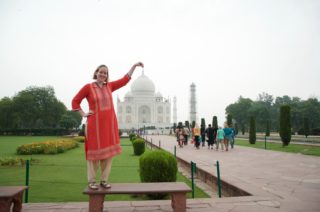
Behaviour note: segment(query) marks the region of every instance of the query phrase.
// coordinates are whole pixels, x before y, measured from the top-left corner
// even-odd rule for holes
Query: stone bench
[[[186,212],[186,193],[192,191],[185,183],[181,182],[162,182],[160,183],[115,183],[111,184],[111,188],[107,189],[101,187],[97,190],[93,190],[87,187],[83,193],[89,195],[89,212],[102,212],[103,210],[104,196],[110,194],[152,194],[169,193],[171,196],[171,205],[174,212]]]
[[[13,207],[12,211],[15,212],[19,212],[22,210],[22,206],[23,192],[29,187],[25,186],[0,186],[0,211],[6,212],[10,212],[11,205],[13,204]]]

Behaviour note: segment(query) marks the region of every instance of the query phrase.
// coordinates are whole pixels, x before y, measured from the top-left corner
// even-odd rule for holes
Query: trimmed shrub
[[[256,142],[256,122],[254,117],[253,116],[250,118],[250,122],[249,137],[249,143],[251,144],[255,144]]]
[[[154,150],[156,151],[147,152],[143,154],[140,158],[139,162],[140,170],[140,176],[141,182],[175,182],[178,168],[177,167],[177,162],[175,157],[171,154],[162,150]],[[148,195],[151,197],[155,199],[162,199],[168,194],[159,194],[155,195]]]
[[[227,125],[230,127],[234,126],[233,125],[232,119],[232,115],[230,114],[228,114],[227,117]]]
[[[217,116],[213,116],[212,123],[212,127],[218,129],[218,123]]]
[[[129,136],[130,141],[136,140],[134,139],[137,137],[135,133],[130,133]]]
[[[79,146],[78,142],[75,141],[71,139],[64,139],[66,140],[50,141],[40,142],[36,143],[26,144],[18,146],[16,150],[17,154],[22,155],[41,154],[53,154],[62,153],[68,150],[75,148]]]
[[[26,159],[17,157],[13,158],[14,157],[2,157],[4,158],[0,158],[0,166],[20,166],[18,165],[24,166],[26,162]],[[39,160],[38,159],[34,159],[32,158],[28,161],[30,161],[30,165],[31,164],[39,163]]]
[[[145,151],[145,143],[144,139],[140,138],[136,138],[138,139],[133,140],[132,145],[133,143],[134,154],[140,156],[138,155],[142,155]]]
[[[75,136],[77,137],[72,137],[72,141],[73,140],[77,142],[84,143],[85,139],[85,137],[83,136]]]
[[[291,123],[290,106],[288,105],[282,105],[280,108],[280,135],[283,145],[284,146],[288,146],[291,140]]]

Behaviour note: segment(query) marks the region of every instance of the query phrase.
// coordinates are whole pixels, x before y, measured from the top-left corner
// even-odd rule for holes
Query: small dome
[[[141,76],[140,76],[132,83],[131,88],[132,93],[135,94],[150,95],[154,95],[155,91],[155,86],[153,82],[146,76],[143,72]]]

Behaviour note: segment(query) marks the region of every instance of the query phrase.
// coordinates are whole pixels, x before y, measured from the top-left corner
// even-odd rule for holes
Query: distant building
[[[196,86],[193,82],[190,86],[190,118],[191,124],[194,120],[197,123],[198,122],[197,117],[198,119],[197,114],[197,109],[196,92]]]
[[[137,78],[131,85],[131,91],[129,91],[125,94],[124,101],[117,100],[117,114],[119,129],[136,129],[146,127],[151,127],[160,128],[171,127],[171,103],[169,99],[164,98],[160,92],[155,93],[155,86],[153,82],[142,71],[142,75]]]
[[[177,99],[175,96],[173,99],[173,123],[176,123],[177,125]]]

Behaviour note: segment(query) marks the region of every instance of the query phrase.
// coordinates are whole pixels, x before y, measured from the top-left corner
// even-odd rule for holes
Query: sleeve
[[[131,77],[127,74],[125,76],[118,80],[110,82],[109,85],[111,89],[112,92],[124,86],[130,81]]]
[[[83,99],[88,96],[89,90],[90,88],[89,87],[90,85],[88,84],[81,88],[81,89],[72,100],[72,110],[75,111],[82,109],[80,105]]]

